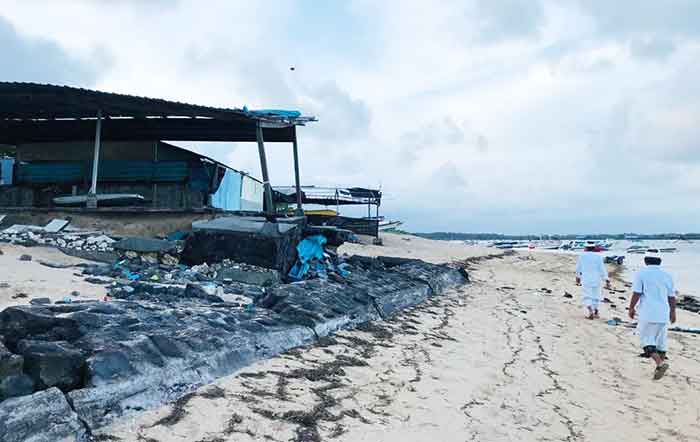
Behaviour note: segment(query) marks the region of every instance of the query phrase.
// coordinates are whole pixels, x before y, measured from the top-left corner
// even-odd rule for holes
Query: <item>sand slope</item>
[[[315,347],[295,351],[248,368],[245,372],[205,387],[170,406],[140,414],[137,418],[119,422],[101,432],[106,440],[145,441],[361,441],[376,442],[443,441],[621,441],[625,440],[700,441],[700,396],[696,393],[700,380],[698,336],[673,333],[670,338],[671,371],[662,381],[653,382],[651,362],[638,358],[637,338],[629,328],[608,326],[604,321],[613,315],[624,317],[627,293],[606,294],[617,306],[604,305],[601,321],[584,321],[572,275],[574,256],[524,253],[474,264],[471,285],[405,313],[390,322],[374,324],[363,330],[346,332]],[[700,316],[679,312],[681,325],[700,327]],[[576,295],[573,300],[563,297],[566,290]]]

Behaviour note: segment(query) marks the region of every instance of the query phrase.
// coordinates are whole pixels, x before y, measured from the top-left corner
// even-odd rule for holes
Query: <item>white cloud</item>
[[[577,1],[375,1],[330,2],[321,8],[307,1],[249,2],[150,2],[0,2],[0,17],[13,25],[21,41],[40,41],[64,55],[52,63],[85,70],[89,75],[64,75],[47,68],[48,80],[219,106],[296,107],[318,115],[321,121],[299,130],[304,184],[382,186],[387,198],[383,211],[389,217],[403,217],[409,228],[420,230],[504,231],[517,232],[604,230],[693,230],[700,211],[695,203],[699,180],[700,34],[698,2]],[[255,145],[197,144],[198,149],[243,170],[259,173]],[[286,145],[269,145],[272,180],[282,185],[292,182],[291,153]]]

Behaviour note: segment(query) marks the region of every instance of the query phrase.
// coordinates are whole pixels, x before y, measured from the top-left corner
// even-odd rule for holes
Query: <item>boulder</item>
[[[9,376],[21,374],[23,369],[24,359],[21,355],[14,354],[7,349],[0,340],[0,380]]]
[[[12,349],[19,341],[29,336],[33,339],[38,339],[49,341],[73,341],[81,336],[80,323],[70,318],[55,316],[50,309],[54,306],[11,306],[0,312],[0,335],[4,336],[5,344]]]
[[[85,440],[86,434],[84,426],[80,423],[76,414],[71,408],[61,391],[56,387],[30,395],[8,399],[0,403],[0,439],[4,442],[77,442]]]
[[[85,362],[83,354],[67,342],[48,342],[29,340],[23,340],[18,343],[17,349],[24,357],[24,370],[41,389],[53,387],[57,387],[64,391],[69,391],[83,384],[83,377]]]
[[[0,377],[0,402],[9,398],[28,395],[33,393],[35,384],[33,380],[28,376],[24,374],[18,374],[5,377]]]

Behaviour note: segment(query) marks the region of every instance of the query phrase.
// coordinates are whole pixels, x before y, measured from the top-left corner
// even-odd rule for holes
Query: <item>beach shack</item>
[[[78,207],[91,210],[119,207],[123,210],[189,211],[206,209],[230,211],[274,212],[264,143],[290,143],[293,150],[296,187],[300,187],[297,127],[316,120],[297,111],[265,110],[256,111],[245,108],[217,108],[158,99],[61,86],[29,83],[0,83],[0,144],[3,154],[0,171],[0,208],[37,208]],[[172,140],[192,142],[250,142],[257,144],[262,174],[260,179],[175,144]]]

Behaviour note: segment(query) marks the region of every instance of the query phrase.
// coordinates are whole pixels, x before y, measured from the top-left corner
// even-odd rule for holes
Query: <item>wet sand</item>
[[[447,441],[619,441],[624,440],[695,441],[700,433],[700,372],[697,335],[670,333],[670,370],[662,381],[652,382],[652,363],[638,357],[638,341],[631,328],[609,326],[604,321],[615,316],[625,319],[629,293],[619,279],[613,283],[617,292],[604,294],[612,301],[603,306],[601,320],[585,321],[573,278],[574,256],[525,252],[471,263],[471,284],[402,314],[388,322],[372,323],[360,330],[344,332],[313,347],[294,350],[202,388],[174,403],[118,422],[100,432],[101,440],[217,442],[226,441],[365,441],[370,442]],[[679,326],[700,327],[700,315],[679,311]],[[429,256],[437,258],[444,243],[433,242]],[[464,256],[484,254],[484,250],[463,252]],[[444,255],[455,255],[452,244]]]

